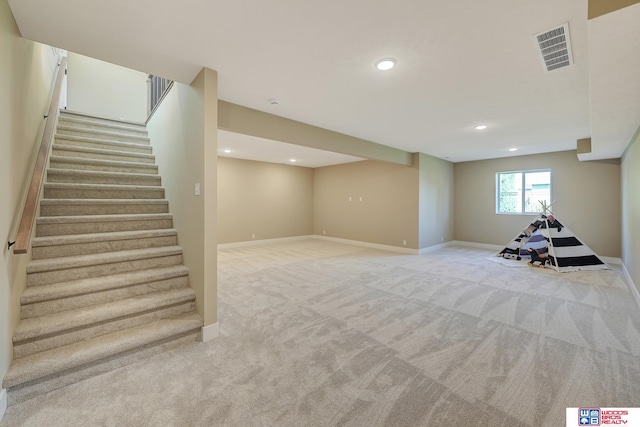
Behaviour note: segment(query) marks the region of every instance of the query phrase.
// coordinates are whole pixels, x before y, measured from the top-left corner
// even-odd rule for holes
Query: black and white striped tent
[[[540,214],[534,221],[511,241],[507,245],[498,255],[507,258],[518,259],[524,259],[532,263],[546,265],[560,272],[609,269],[610,267],[598,257],[592,249],[581,241],[571,230],[563,225],[551,214]]]

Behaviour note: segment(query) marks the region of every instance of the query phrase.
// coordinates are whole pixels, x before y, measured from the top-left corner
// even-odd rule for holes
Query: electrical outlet
[[[444,238],[444,236],[441,236],[441,242],[443,242]]]
[[[195,183],[194,190],[194,192],[195,196],[199,196],[200,194],[200,183]]]
[[[326,230],[323,230],[323,235],[326,235]]]
[[[252,239],[255,239],[256,237],[255,233],[253,234],[252,235]]]
[[[352,201],[352,197],[350,195],[348,198],[349,203],[350,202]]]
[[[360,203],[361,202],[363,201],[363,197],[361,195],[359,198]]]
[[[407,241],[405,240],[403,240],[403,246],[406,246],[407,245]]]

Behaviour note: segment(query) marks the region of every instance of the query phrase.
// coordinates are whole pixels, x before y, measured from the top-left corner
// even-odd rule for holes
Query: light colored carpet
[[[513,269],[486,260],[491,252],[457,246],[423,256],[402,255],[317,240],[309,240],[273,245],[219,251],[219,305],[220,337],[210,342],[168,352],[10,407],[0,426],[201,426],[214,425],[239,426],[564,426],[565,407],[594,406],[611,407],[638,406],[640,394],[640,312],[618,269],[607,271],[563,273],[537,268]]]

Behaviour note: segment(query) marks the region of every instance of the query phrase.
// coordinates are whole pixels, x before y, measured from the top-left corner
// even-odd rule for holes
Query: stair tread
[[[33,318],[22,319],[14,330],[13,339],[14,344],[26,340],[58,333],[69,330],[80,328],[85,326],[120,318],[126,316],[195,299],[195,293],[190,287],[182,288],[142,295],[106,303]]]
[[[134,178],[144,178],[151,179],[160,180],[160,176],[156,174],[131,173],[127,172],[96,171],[88,170],[83,170],[60,168],[48,168],[47,174],[51,173],[61,175],[68,175],[91,176],[113,177]]]
[[[168,204],[167,199],[43,199],[39,203],[46,205],[82,205],[105,204],[105,205],[120,204]]]
[[[116,133],[125,132],[131,132],[143,136],[147,136],[148,132],[145,126],[124,123],[120,124],[113,122],[112,123],[108,122],[92,120],[61,115],[58,120],[59,125],[71,127],[71,128],[84,130],[86,129],[93,130],[90,126],[98,127],[107,131]]]
[[[172,219],[172,214],[168,213],[142,213],[138,214],[117,214],[95,215],[84,215],[62,216],[41,216],[36,219],[37,225],[52,224],[101,222],[141,221],[145,221],[161,219]],[[132,199],[136,201],[140,199]]]
[[[106,117],[84,113],[82,112],[65,109],[60,111],[60,117],[67,118],[71,118],[69,117],[85,120],[90,120],[107,121],[114,124],[127,125],[138,128],[146,129],[145,123]],[[102,121],[97,123],[103,123]]]
[[[58,124],[57,130],[62,130],[66,131],[79,132],[90,134],[102,135],[106,136],[121,137],[130,138],[133,140],[140,140],[148,143],[144,145],[148,145],[149,137],[141,135],[134,135],[111,131],[109,130],[88,128],[76,126],[62,124]],[[65,137],[69,136],[85,138],[90,138],[90,137],[75,135],[65,134],[61,134],[56,132],[56,137]]]
[[[56,143],[61,143],[65,146],[64,142],[57,142],[60,141],[71,141],[88,143],[92,144],[111,145],[115,147],[143,149],[151,154],[152,148],[148,142],[148,138],[144,138],[132,136],[125,136],[126,138],[137,139],[141,142],[128,141],[112,140],[107,139],[93,138],[86,136],[81,136],[65,134],[56,134],[54,136]]]
[[[176,229],[157,229],[153,230],[138,230],[97,233],[70,235],[50,236],[38,237],[34,238],[31,247],[42,247],[58,245],[76,244],[80,243],[135,239],[139,239],[152,237],[169,236],[177,235]]]
[[[154,189],[152,190],[165,189],[161,185],[147,186],[139,185],[117,184],[101,184],[69,183],[47,182],[44,184],[45,188],[57,188],[66,189],[70,188],[87,189],[114,189],[137,190],[135,189],[145,190]]]
[[[43,286],[35,286],[27,287],[21,296],[21,304],[28,304],[97,292],[129,286],[153,282],[159,280],[174,278],[183,276],[187,276],[189,272],[187,267],[183,265],[173,265],[175,266],[164,267],[99,277],[89,278],[51,284]]]
[[[30,274],[96,265],[109,264],[118,262],[145,259],[182,254],[182,248],[179,246],[164,246],[158,247],[111,252],[83,255],[77,255],[65,257],[33,260],[27,264],[27,274]]]
[[[158,165],[147,163],[129,162],[125,161],[111,160],[96,159],[77,157],[73,157],[54,155],[52,154],[50,157],[51,162],[61,162],[74,163],[107,166],[112,166],[133,167],[140,168],[155,169],[157,174]]]
[[[154,322],[116,332],[23,357],[14,360],[5,375],[2,386],[5,388],[10,387],[93,362],[148,344],[201,327],[203,323],[201,318],[197,313],[193,312],[176,317],[158,320]]]
[[[154,158],[153,154],[112,150],[79,146],[67,145],[63,144],[55,143],[53,145],[53,150],[59,150],[80,152],[96,154],[100,154],[117,155],[125,157]]]

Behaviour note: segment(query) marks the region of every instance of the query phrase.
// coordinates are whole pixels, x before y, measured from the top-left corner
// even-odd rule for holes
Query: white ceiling
[[[453,2],[422,0],[326,0],[321,2],[242,0],[227,1],[211,0],[113,0],[102,2],[79,0],[8,0],[23,37],[189,84],[203,66],[218,70],[220,99],[412,152],[418,151],[454,162],[574,149],[577,139],[593,137],[591,159],[620,157],[639,123],[640,78],[637,73],[640,48],[639,19],[640,3],[617,12],[619,19],[611,14],[587,22],[587,0],[460,0]],[[575,65],[548,73],[543,70],[533,35],[564,24],[569,23]],[[379,72],[373,62],[390,55],[399,61],[393,71]],[[267,100],[277,98],[281,103],[275,110]],[[477,123],[490,126],[482,132],[474,129]]]

